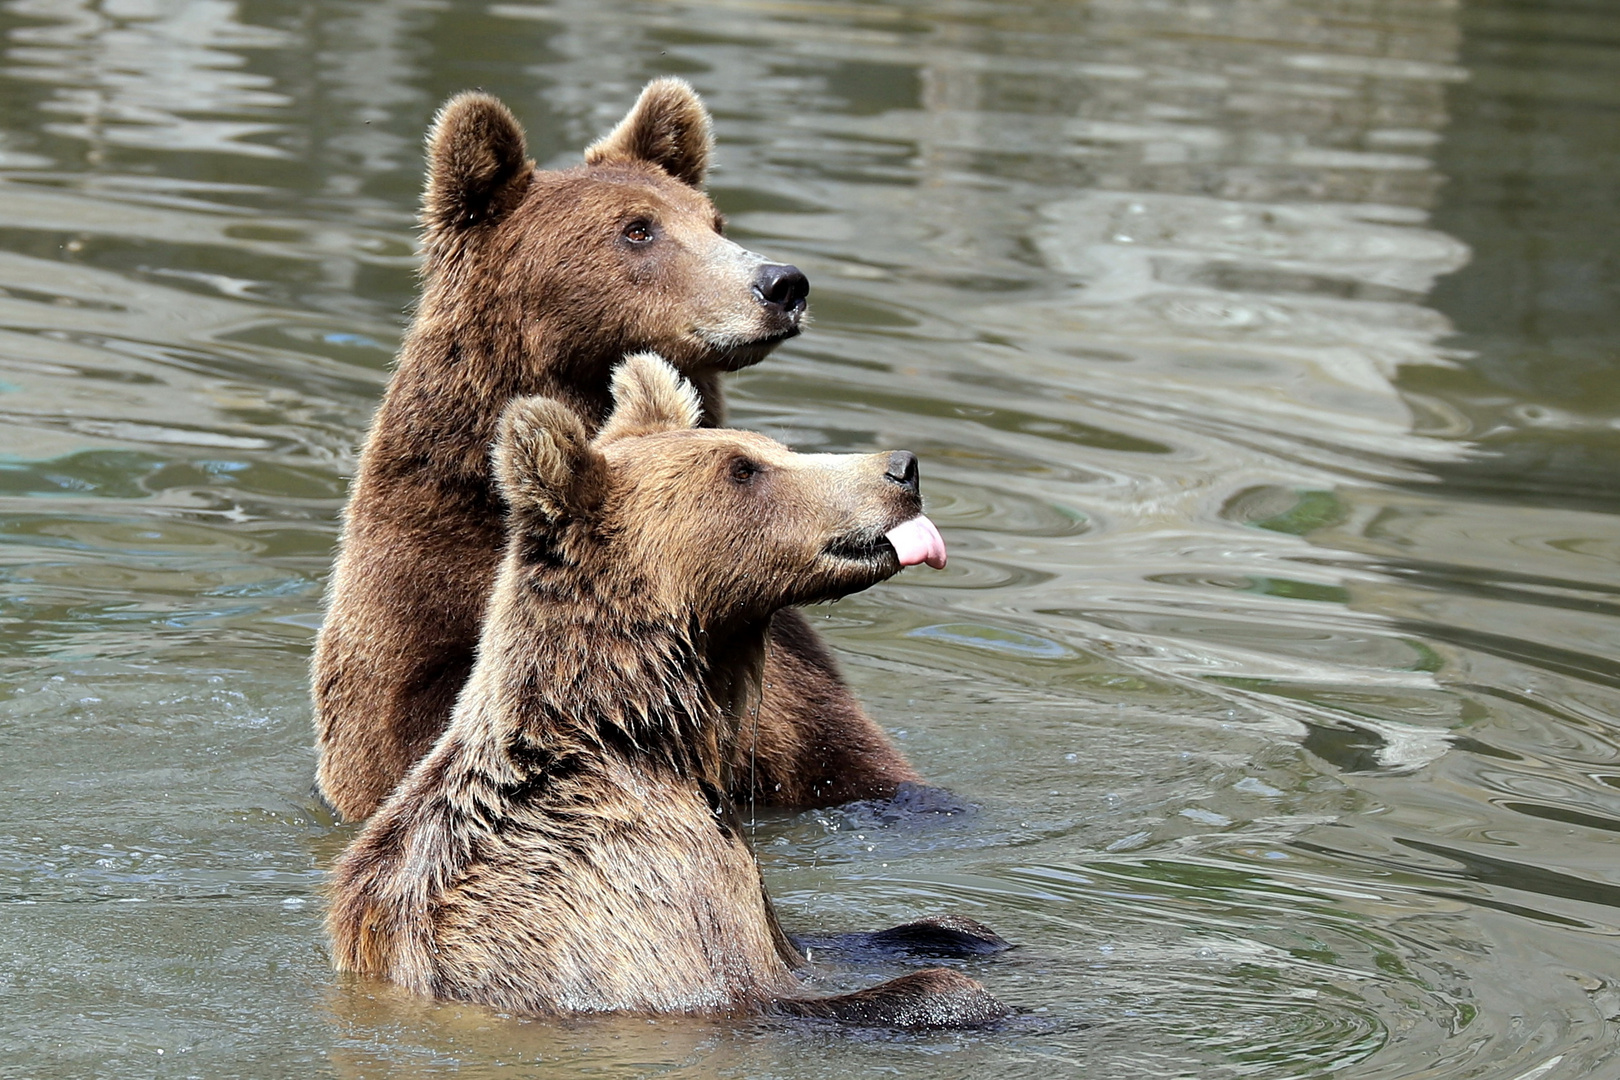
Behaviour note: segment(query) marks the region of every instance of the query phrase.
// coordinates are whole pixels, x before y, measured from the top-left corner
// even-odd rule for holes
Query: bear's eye
[[[746,484],[760,472],[760,467],[754,462],[746,458],[737,458],[732,461],[729,472],[731,479],[738,484]]]
[[[623,236],[633,244],[644,244],[650,242],[653,238],[653,229],[651,223],[644,220],[637,220],[624,227]]]

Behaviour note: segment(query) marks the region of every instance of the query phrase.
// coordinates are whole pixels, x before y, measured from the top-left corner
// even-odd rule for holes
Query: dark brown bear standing
[[[708,425],[723,420],[719,375],[756,363],[801,327],[809,284],[796,268],[767,261],[722,237],[720,217],[701,189],[712,151],[709,116],[689,86],[674,78],[652,82],[619,127],[587,150],[583,167],[540,172],[527,157],[522,130],[504,106],[485,94],[465,93],[443,107],[430,132],[421,302],[361,456],[312,667],[321,792],[343,816],[354,821],[368,816],[439,736],[471,668],[480,623],[501,555],[503,508],[489,472],[489,448],[501,410],[516,396],[542,394],[562,400],[593,430],[607,415],[610,369],[632,350],[655,349],[693,381]],[[802,806],[886,796],[919,777],[844,687],[832,658],[798,612],[783,611],[773,626],[757,735],[740,745],[760,801]]]
[[[944,545],[921,511],[915,460],[910,454],[798,455],[758,434],[698,428],[703,404],[688,382],[653,355],[629,359],[612,382],[617,406],[593,441],[573,408],[547,398],[520,398],[501,417],[494,466],[509,513],[509,534],[471,676],[446,731],[337,861],[329,921],[337,968],[383,977],[415,991],[531,1015],[580,1012],[741,1013],[769,1010],[902,1027],[977,1024],[1007,1013],[978,983],[948,968],[922,971],[843,998],[805,999],[793,970],[804,961],[780,929],[729,794],[737,735],[758,677],[769,620],[784,605],[836,598],[880,582],[908,563],[944,563]]]

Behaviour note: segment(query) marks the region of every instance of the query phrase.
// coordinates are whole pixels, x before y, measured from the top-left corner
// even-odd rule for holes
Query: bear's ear
[[[692,384],[655,352],[630,354],[614,372],[612,379],[613,411],[597,435],[597,443],[606,443],[617,439],[663,431],[694,428],[699,425],[703,412],[701,400]]]
[[[440,109],[428,133],[428,178],[423,201],[423,222],[431,238],[498,218],[515,207],[530,183],[534,164],[527,159],[524,132],[511,112],[496,98],[480,92],[466,92],[451,99]]]
[[[514,399],[502,413],[492,456],[497,482],[507,505],[516,513],[536,513],[552,523],[587,517],[600,505],[607,483],[607,463],[591,443],[581,419],[571,408],[554,399],[536,396]]]
[[[659,166],[674,178],[694,187],[703,186],[713,153],[712,119],[694,89],[682,79],[666,77],[650,81],[627,116],[610,132],[585,150],[585,160],[590,165],[644,162]]]

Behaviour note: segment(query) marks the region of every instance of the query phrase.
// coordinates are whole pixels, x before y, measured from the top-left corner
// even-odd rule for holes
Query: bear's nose
[[[917,458],[913,453],[906,451],[895,451],[890,454],[885,472],[886,478],[904,487],[912,496],[920,493],[920,478]]]
[[[781,310],[784,314],[793,315],[803,310],[809,290],[809,280],[797,267],[785,264],[767,264],[758,271],[753,286],[754,293],[764,305]]]

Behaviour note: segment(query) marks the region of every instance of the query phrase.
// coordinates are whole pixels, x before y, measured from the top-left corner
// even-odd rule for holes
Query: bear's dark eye
[[[644,220],[637,220],[624,227],[623,236],[633,244],[646,244],[653,239],[653,229],[651,223]]]
[[[754,462],[746,458],[737,458],[732,461],[729,472],[731,479],[738,484],[745,484],[752,480],[760,471],[760,467]]]
[[[723,215],[716,213],[714,221],[714,231],[720,235],[724,235],[726,226],[726,220]]]

